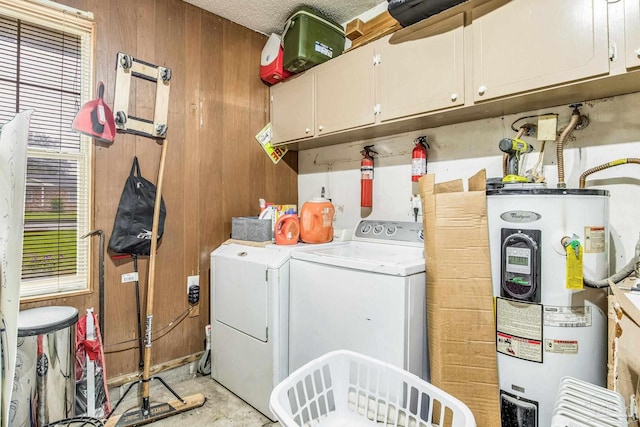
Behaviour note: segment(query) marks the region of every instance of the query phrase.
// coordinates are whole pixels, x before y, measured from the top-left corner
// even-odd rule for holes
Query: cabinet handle
[[[322,131],[323,130],[323,126],[321,124],[318,128],[319,131]]]
[[[487,87],[483,85],[481,85],[478,89],[478,94],[482,96],[483,95],[486,93],[487,89]]]
[[[306,134],[310,133],[311,130],[308,128],[306,128],[305,131]]]
[[[457,100],[458,96],[458,94],[456,93],[452,93],[451,96],[451,101],[453,102]]]

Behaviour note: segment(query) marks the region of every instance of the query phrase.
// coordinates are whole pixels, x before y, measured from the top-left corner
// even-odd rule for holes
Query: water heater
[[[496,339],[502,427],[545,427],[550,425],[557,391],[563,376],[570,376],[601,386],[606,386],[607,341],[606,290],[587,288],[574,290],[567,287],[567,261],[574,267],[579,260],[568,260],[564,242],[577,240],[582,248],[582,270],[585,278],[599,280],[608,276],[609,258],[609,193],[602,190],[548,189],[539,184],[507,184],[503,188],[487,190],[489,236],[496,317]]]

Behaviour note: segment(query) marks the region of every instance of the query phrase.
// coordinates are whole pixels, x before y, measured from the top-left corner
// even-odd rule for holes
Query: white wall
[[[498,149],[498,141],[504,137],[515,137],[509,125],[520,117],[550,112],[559,113],[558,131],[569,122],[571,108],[563,106],[406,133],[388,137],[299,151],[299,200],[301,204],[306,200],[320,195],[321,187],[325,186],[326,196],[331,198],[336,208],[335,228],[351,228],[362,218],[360,207],[360,152],[364,145],[375,144],[374,149],[380,153],[375,162],[373,209],[368,219],[413,220],[410,197],[418,192],[417,186],[410,181],[410,160],[413,141],[418,135],[426,135],[430,144],[428,172],[436,174],[436,182],[469,177],[482,168],[486,168],[488,177],[502,177],[502,153]],[[573,132],[565,146],[565,179],[568,188],[577,188],[580,174],[588,168],[621,158],[640,157],[640,93],[587,102],[580,110],[590,118],[588,128]],[[613,267],[618,269],[631,259],[640,231],[640,165],[630,164],[616,167],[590,175],[586,187],[610,190],[611,232]],[[555,188],[557,177],[555,142],[547,142],[544,152],[543,171],[549,186]],[[525,159],[527,169],[535,164],[540,146],[534,136],[522,138],[537,149]]]

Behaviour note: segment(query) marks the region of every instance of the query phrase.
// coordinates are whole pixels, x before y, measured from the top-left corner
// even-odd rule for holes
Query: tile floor
[[[203,393],[207,400],[203,406],[146,425],[157,427],[198,427],[202,426],[223,427],[227,426],[234,427],[265,427],[280,426],[279,422],[274,423],[208,376],[198,376],[173,380],[160,375],[182,398],[198,393]],[[150,391],[151,405],[175,399],[170,393],[156,381],[152,383]],[[129,409],[138,407],[139,393],[135,392],[137,387],[133,387],[114,414],[120,414]],[[112,392],[112,404],[115,405],[118,397],[114,398]]]

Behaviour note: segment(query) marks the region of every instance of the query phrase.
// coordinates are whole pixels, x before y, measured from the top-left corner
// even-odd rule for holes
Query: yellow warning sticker
[[[255,137],[274,164],[277,164],[287,152],[289,150],[285,147],[280,147],[276,146],[274,147],[271,143],[272,132],[271,127],[271,123],[268,123]]]
[[[566,261],[566,289],[573,290],[583,290],[583,247],[578,243],[576,244],[571,244],[566,247],[567,254]]]

